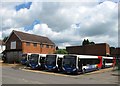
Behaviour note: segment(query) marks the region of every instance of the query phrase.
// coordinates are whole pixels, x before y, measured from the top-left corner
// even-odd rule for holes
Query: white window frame
[[[10,49],[16,49],[16,41],[12,41],[11,44]]]

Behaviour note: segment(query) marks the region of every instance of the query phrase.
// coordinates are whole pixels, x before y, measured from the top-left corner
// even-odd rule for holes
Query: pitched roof
[[[14,32],[20,40],[23,41],[30,42],[34,42],[45,43],[55,45],[48,37],[45,37],[32,34],[22,32],[13,30],[13,34]]]

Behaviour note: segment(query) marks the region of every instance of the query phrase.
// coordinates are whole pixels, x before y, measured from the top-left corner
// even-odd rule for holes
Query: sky
[[[0,27],[1,25],[0,34],[0,39],[2,39],[6,36],[9,36],[13,29],[14,30],[15,30],[29,33],[48,37],[50,39],[60,48],[65,48],[66,46],[70,46],[81,45],[84,39],[88,39],[96,43],[107,43],[111,46],[118,47],[118,4],[119,0],[95,0],[89,1],[91,0],[85,0],[77,1],[73,0],[64,2],[63,0],[62,2],[56,1],[52,2],[44,1],[46,2],[42,1],[29,0],[29,2],[27,0],[18,2],[12,1],[13,2],[5,1],[1,1],[0,4]]]

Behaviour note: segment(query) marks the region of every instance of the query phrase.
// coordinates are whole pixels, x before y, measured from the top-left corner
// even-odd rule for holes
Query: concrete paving
[[[2,69],[2,83],[5,84],[118,84],[118,76],[117,76],[113,74],[117,74],[117,71],[112,71],[112,69],[107,69],[89,73],[80,75],[69,75],[61,74],[46,72],[38,70],[37,69],[37,73],[35,70],[30,70],[26,69],[25,70],[23,66],[18,66],[19,65],[15,66],[3,66]]]

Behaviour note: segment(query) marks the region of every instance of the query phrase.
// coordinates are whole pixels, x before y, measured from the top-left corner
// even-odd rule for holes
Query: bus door
[[[83,63],[81,61],[79,57],[78,62],[78,67],[80,72],[82,72]]]
[[[31,55],[27,55],[27,59],[26,66],[30,67],[29,66],[29,62],[30,62]]]
[[[59,56],[57,61],[58,67],[59,68],[57,69],[62,70],[62,62],[63,58],[59,58]]]
[[[103,68],[105,68],[105,60],[103,60]]]
[[[45,69],[45,57],[42,57],[41,55],[40,59],[41,69]]]

